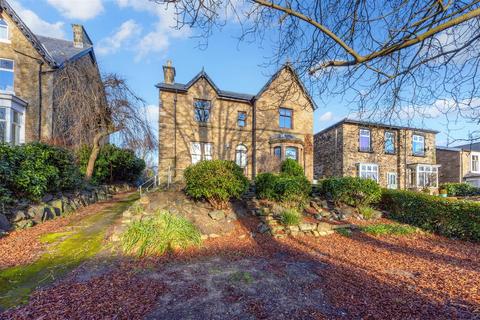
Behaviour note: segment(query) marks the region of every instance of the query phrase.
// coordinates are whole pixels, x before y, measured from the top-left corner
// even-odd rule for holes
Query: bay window
[[[474,172],[480,172],[479,161],[479,155],[477,154],[472,154],[471,159],[471,171]]]
[[[286,147],[285,152],[285,158],[288,159],[292,159],[298,161],[298,148],[294,147]]]
[[[414,164],[408,166],[408,172],[409,178],[408,180],[410,188],[417,188],[415,189],[434,187],[434,188],[438,187],[438,171],[439,165],[421,164]]]
[[[7,129],[6,112],[6,108],[0,107],[0,143],[3,143],[7,142]]]
[[[24,142],[24,114],[25,110],[24,106],[14,103],[15,99],[8,95],[0,95],[0,143],[9,143],[13,145],[18,145]]]

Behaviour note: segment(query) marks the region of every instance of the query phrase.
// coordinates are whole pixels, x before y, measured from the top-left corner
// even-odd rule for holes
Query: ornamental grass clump
[[[194,225],[186,219],[172,214],[166,211],[159,211],[153,217],[133,222],[122,236],[122,246],[125,253],[140,256],[161,255],[167,252],[179,249],[185,249],[194,246],[199,246],[201,243],[201,237],[200,233]]]
[[[283,225],[288,226],[292,226],[299,225],[301,221],[301,214],[297,211],[293,209],[287,209],[280,214],[280,220]]]
[[[360,229],[364,232],[375,235],[407,235],[412,234],[418,232],[417,228],[408,225],[396,224],[375,224],[373,225],[365,226]]]

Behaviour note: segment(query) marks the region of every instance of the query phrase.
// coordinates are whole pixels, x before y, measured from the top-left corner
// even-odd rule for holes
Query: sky
[[[163,80],[162,65],[170,59],[176,69],[176,82],[186,83],[203,68],[220,89],[252,94],[257,93],[276,70],[262,66],[273,52],[269,42],[264,44],[239,42],[236,37],[240,35],[239,26],[233,22],[229,23],[221,30],[217,30],[209,40],[207,47],[201,47],[195,31],[187,28],[176,30],[172,11],[146,0],[8,0],[13,7],[34,33],[42,35],[72,40],[71,23],[78,23],[83,25],[94,43],[96,55],[102,73],[118,73],[126,79],[135,92],[146,100],[148,105],[147,112],[149,118],[156,128],[158,115],[158,91],[154,85]],[[314,112],[314,133],[354,113],[350,106],[337,97],[319,99],[314,97],[319,108]],[[452,139],[447,137],[446,121],[433,110],[429,119],[420,119],[416,125],[440,131],[437,137],[437,145],[445,145]],[[454,139],[465,139],[476,126],[460,121],[450,127]]]

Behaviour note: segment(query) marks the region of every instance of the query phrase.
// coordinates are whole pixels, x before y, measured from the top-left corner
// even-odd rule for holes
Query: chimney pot
[[[73,38],[74,47],[77,48],[83,48],[88,46],[92,46],[93,44],[90,39],[83,26],[84,25],[76,24],[72,24]]]
[[[166,65],[163,66],[164,78],[164,83],[168,84],[172,84],[176,81],[175,80],[176,71],[172,64],[172,62],[171,60],[167,60]]]

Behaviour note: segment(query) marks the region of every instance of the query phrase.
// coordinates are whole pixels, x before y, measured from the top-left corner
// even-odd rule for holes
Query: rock
[[[207,235],[206,235],[202,234],[201,236],[201,240],[206,240],[210,237]]]
[[[312,231],[313,236],[318,237],[320,236],[319,232],[315,230]]]
[[[276,203],[275,202],[272,206],[272,213],[275,215],[281,215],[281,213],[285,211],[285,207],[282,206]]]
[[[263,234],[271,230],[270,229],[266,224],[260,223],[262,224],[259,224],[258,232]]]
[[[329,208],[328,202],[325,200],[321,200],[320,204],[323,209],[328,210]]]
[[[320,214],[316,214],[314,215],[315,219],[320,220],[324,219],[322,218],[324,217]]]
[[[322,233],[323,232],[331,231],[332,230],[332,226],[330,224],[323,222],[321,222],[317,224],[317,228],[316,228],[318,232]]]
[[[53,200],[54,199],[53,195],[49,194],[47,194],[42,198],[42,202],[48,202]]]
[[[22,210],[18,210],[14,212],[11,218],[11,221],[15,223],[21,221],[21,220],[25,220],[27,217],[27,215]]]
[[[209,215],[211,219],[216,220],[216,221],[221,220],[225,218],[225,212],[221,210],[215,210],[217,211],[212,211],[207,215]]]
[[[245,236],[247,235],[243,234],[238,237],[239,239],[243,239],[247,237]]]
[[[213,233],[211,234],[209,234],[208,237],[211,238],[219,238],[220,236],[220,235]]]
[[[41,220],[43,222],[55,218],[55,214],[51,207],[45,207],[42,215]]]
[[[23,220],[16,223],[15,224],[15,229],[24,229],[29,228],[34,226],[34,222],[31,220]]]
[[[0,214],[0,229],[7,231],[11,229],[11,225],[7,218],[2,214]]]
[[[48,205],[54,208],[58,208],[59,210],[63,212],[63,203],[62,199],[56,199],[54,200],[53,200],[49,202],[48,201]]]
[[[296,232],[300,231],[299,227],[297,226],[289,226],[288,229],[289,230],[292,232]]]
[[[352,217],[357,215],[358,213],[356,208],[344,205],[343,205],[340,207],[336,208],[336,210],[339,214],[341,217],[341,219],[348,218]]]
[[[315,229],[315,225],[307,223],[301,223],[299,226],[300,231],[310,231],[314,229]]]
[[[322,211],[322,209],[321,205],[320,205],[316,202],[315,201],[311,201],[310,204],[310,206],[318,212]]]
[[[122,216],[127,218],[132,217],[132,212],[129,210],[127,210],[123,212]]]
[[[4,236],[8,235],[8,232],[5,230],[0,229],[0,238],[4,237]]]

